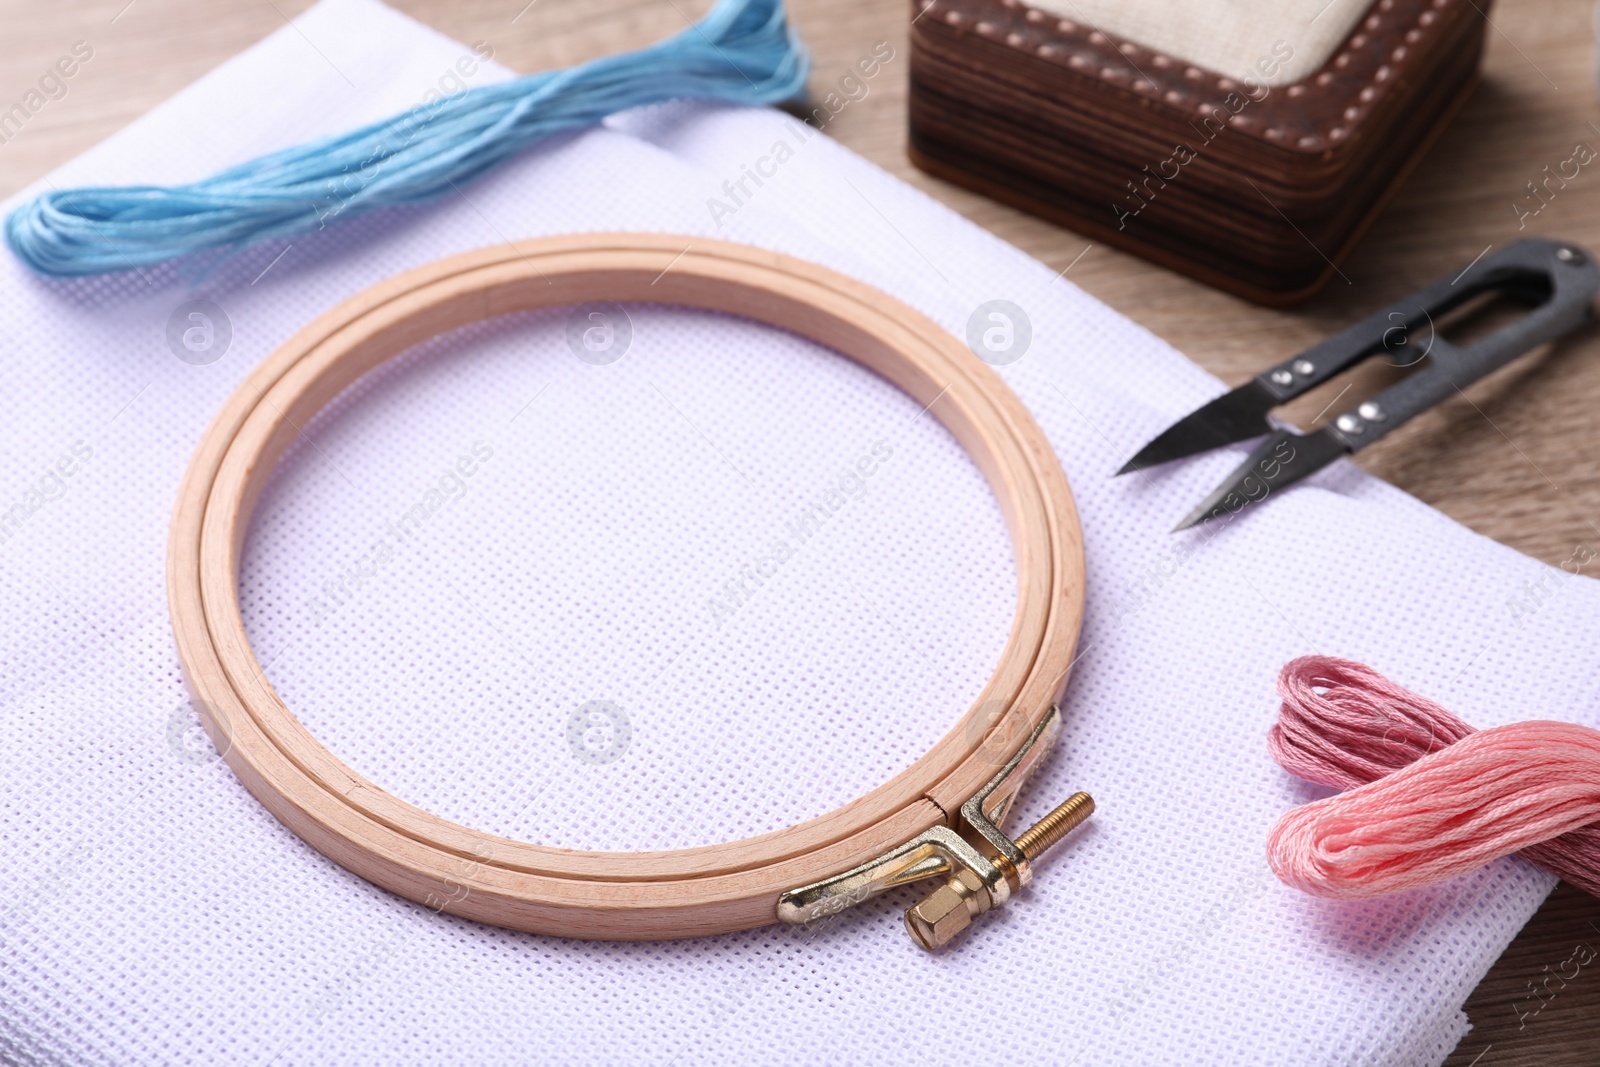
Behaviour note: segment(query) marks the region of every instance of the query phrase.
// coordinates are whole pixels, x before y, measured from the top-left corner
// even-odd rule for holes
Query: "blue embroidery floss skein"
[[[187,185],[78,188],[45,192],[17,208],[5,221],[6,240],[17,256],[35,271],[54,276],[79,276],[133,269],[208,249],[236,249],[255,242],[317,231],[332,222],[386,206],[421,202],[451,192],[552,133],[596,123],[617,111],[676,98],[701,98],[756,105],[791,100],[803,90],[810,59],[786,22],[781,0],[719,0],[704,18],[672,37],[644,49],[452,94],[359,129],[262,156]]]

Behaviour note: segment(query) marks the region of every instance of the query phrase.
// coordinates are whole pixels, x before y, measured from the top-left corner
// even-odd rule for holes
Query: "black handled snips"
[[[1239,511],[1311,475],[1337,459],[1371,444],[1399,425],[1522,354],[1562,336],[1590,320],[1593,300],[1600,289],[1600,270],[1587,252],[1570,243],[1530,237],[1479,259],[1457,275],[1436,282],[1412,296],[1381,309],[1193,412],[1156,437],[1117,472],[1127,473],[1263,435],[1269,435],[1247,460],[1179,524],[1177,530]],[[1415,369],[1407,377],[1307,435],[1273,427],[1266,419],[1272,409],[1300,396],[1369,357],[1381,354]],[[1476,298],[1492,292],[1531,308],[1521,318],[1467,345],[1454,345],[1437,332],[1436,320]]]

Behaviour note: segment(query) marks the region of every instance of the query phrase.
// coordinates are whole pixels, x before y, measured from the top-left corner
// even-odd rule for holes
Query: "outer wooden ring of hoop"
[[[1083,564],[1080,528],[1066,478],[1045,436],[1015,395],[948,330],[881,292],[818,265],[766,250],[700,238],[617,233],[564,236],[459,254],[409,271],[344,301],[287,340],[234,391],[201,440],[183,479],[171,527],[168,562],[169,602],[179,656],[210,737],[244,785],[284,824],[331,859],[372,882],[430,907],[491,924],[552,935],[623,940],[700,936],[772,924],[779,893],[857,866],[938,823],[954,823],[959,809],[1021,745],[1064,687],[1082,613]],[[1018,608],[1001,664],[973,707],[931,751],[888,782],[842,808],[778,832],[712,846],[672,851],[613,853],[557,849],[488,835],[431,815],[363,779],[319,744],[278,697],[249,646],[237,598],[238,564],[253,505],[279,457],[318,410],[366,371],[424,340],[469,323],[515,311],[598,299],[676,304],[744,316],[814,339],[878,372],[924,405],[960,440],[985,474],[1006,515],[1018,570]],[[997,706],[1007,710],[989,723],[984,711]]]

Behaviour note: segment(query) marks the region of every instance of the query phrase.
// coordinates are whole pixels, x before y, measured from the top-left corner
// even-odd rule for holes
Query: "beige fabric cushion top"
[[[1269,86],[1287,85],[1305,79],[1323,65],[1370,7],[1370,0],[1142,0],[1025,0],[1030,6],[1085,27],[1099,30],[1115,40],[1126,40],[1216,73]]]

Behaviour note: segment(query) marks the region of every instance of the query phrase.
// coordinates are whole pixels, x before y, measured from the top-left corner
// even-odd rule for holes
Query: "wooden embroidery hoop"
[[[181,484],[168,544],[168,592],[176,643],[192,695],[212,741],[247,788],[285,825],[331,859],[373,883],[431,908],[505,927],[553,935],[620,940],[675,938],[727,932],[773,923],[779,894],[856,867],[936,826],[954,823],[958,811],[1039,728],[1063,689],[1081,621],[1084,573],[1080,529],[1067,481],[1048,440],[1016,396],[949,331],[880,291],[820,266],[767,250],[697,237],[616,233],[563,236],[467,252],[408,271],[346,300],[292,336],[237,387],[203,436]],[[528,309],[600,300],[675,304],[737,315],[792,331],[850,356],[929,407],[976,461],[1000,501],[1011,535],[1018,572],[1017,612],[999,669],[958,725],[912,766],[847,806],[783,830],[710,847],[614,854],[553,848],[482,833],[427,813],[362,778],[322,746],[278,697],[252,652],[237,599],[239,564],[253,506],[278,459],[316,412],[364,373],[422,341],[479,320]]]

